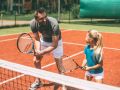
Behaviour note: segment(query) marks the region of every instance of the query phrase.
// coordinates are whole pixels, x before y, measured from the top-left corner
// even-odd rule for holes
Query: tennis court
[[[119,79],[120,73],[120,65],[119,67],[120,59],[120,35],[116,33],[102,33],[103,37],[104,49],[104,60],[103,64],[105,73],[104,79],[104,83],[106,84],[120,87],[120,77]],[[34,57],[31,55],[23,54],[18,51],[16,45],[16,41],[19,34],[14,34],[16,35],[0,36],[0,59],[3,59],[8,61],[13,62],[24,65],[32,67],[34,67],[32,59]],[[70,56],[71,56],[80,64],[82,63],[83,57],[83,50],[85,45],[85,41],[86,31],[70,30],[62,30],[62,34],[64,47],[64,54]],[[43,62],[42,60],[42,65],[43,69],[49,71],[57,73],[56,65],[55,65],[54,61],[51,56],[50,54],[45,56]],[[68,73],[66,73],[66,75],[82,79],[84,78],[84,71],[77,69],[72,72]],[[47,89],[50,90],[50,89],[51,88]]]

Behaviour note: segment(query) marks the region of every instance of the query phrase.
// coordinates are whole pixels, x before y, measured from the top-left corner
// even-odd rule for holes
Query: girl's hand
[[[92,69],[91,67],[85,66],[85,70],[88,71]]]
[[[86,70],[86,66],[82,66],[81,68],[82,70]]]

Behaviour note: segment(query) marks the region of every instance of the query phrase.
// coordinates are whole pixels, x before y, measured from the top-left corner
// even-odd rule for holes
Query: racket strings
[[[33,44],[34,46],[32,38],[27,34],[24,34],[20,36],[18,42],[18,47],[21,52],[26,53],[33,53],[33,46],[34,48]]]
[[[63,62],[62,62],[65,69],[65,72],[70,72],[78,68],[79,68],[79,67],[74,58],[72,57],[71,57],[64,55],[63,60]]]
[[[31,46],[33,44],[31,43],[29,44],[27,44],[24,50],[24,52],[27,52]]]

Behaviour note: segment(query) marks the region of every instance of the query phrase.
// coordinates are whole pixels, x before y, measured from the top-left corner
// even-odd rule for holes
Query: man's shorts
[[[52,53],[55,59],[56,58],[61,58],[63,55],[63,44],[61,39],[60,41],[59,39],[57,48],[52,51]],[[41,46],[40,44],[40,49],[43,50],[50,46],[51,46],[52,43],[46,42],[42,40],[40,40],[41,44],[40,42]]]

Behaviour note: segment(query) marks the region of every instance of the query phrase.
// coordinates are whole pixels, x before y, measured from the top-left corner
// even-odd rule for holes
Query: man
[[[32,32],[33,32],[34,37],[35,41],[36,53],[33,60],[34,60],[34,63],[35,67],[40,69],[41,67],[41,63],[42,57],[46,54],[51,52],[52,51],[54,57],[59,73],[63,73],[64,71],[64,69],[62,65],[63,48],[63,46],[61,36],[61,31],[60,31],[58,23],[56,19],[51,17],[48,17],[46,12],[45,9],[41,8],[39,10],[35,11],[35,15],[33,20],[32,20],[30,24]],[[42,85],[41,80],[37,78],[33,84],[31,86],[32,90],[33,90],[37,88]],[[41,42],[41,47],[40,45]]]

